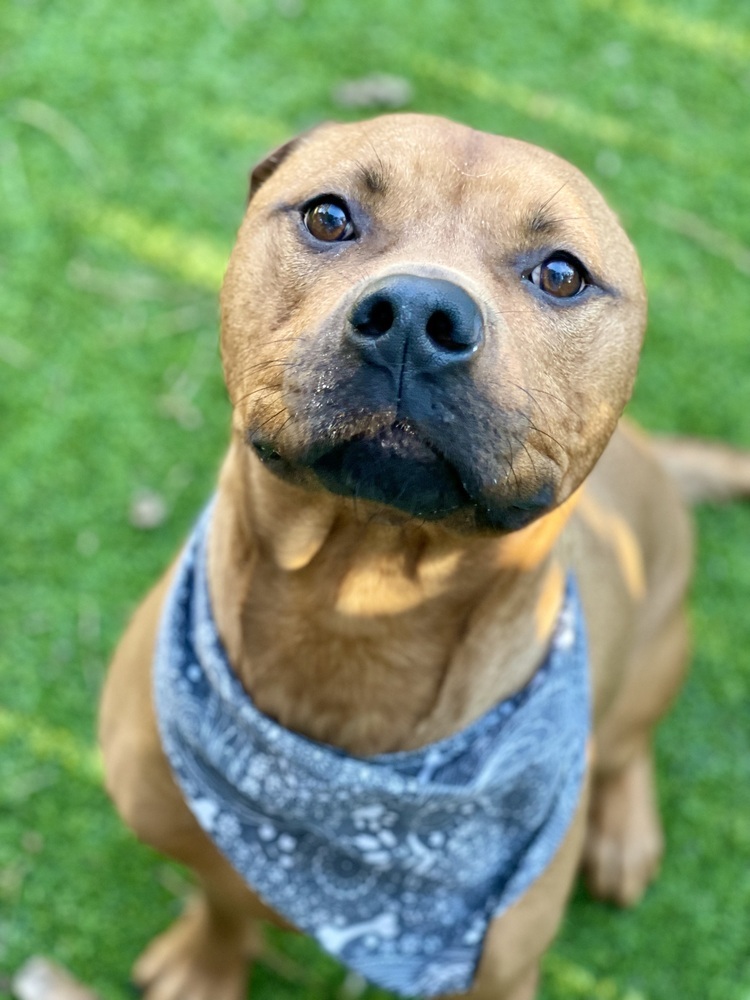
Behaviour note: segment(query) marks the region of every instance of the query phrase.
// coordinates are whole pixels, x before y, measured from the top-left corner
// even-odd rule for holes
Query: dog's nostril
[[[366,303],[366,310],[358,309],[354,317],[354,326],[361,333],[368,336],[376,337],[381,336],[389,331],[393,325],[395,317],[393,306],[387,298],[377,298]]]
[[[454,321],[450,315],[442,310],[435,310],[428,319],[425,328],[430,339],[440,347],[446,350],[465,350],[467,345],[456,338],[456,330]]]
[[[371,313],[371,324],[379,335],[385,333],[392,327],[394,320],[394,311],[391,303],[387,300],[383,299],[376,302],[373,306]]]

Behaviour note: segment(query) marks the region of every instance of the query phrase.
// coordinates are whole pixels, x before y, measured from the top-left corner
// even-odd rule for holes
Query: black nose
[[[478,306],[465,290],[449,281],[405,274],[390,276],[367,287],[355,304],[350,315],[349,339],[354,342],[365,359],[375,365],[395,370],[407,365],[419,371],[428,372],[458,363],[464,363],[476,353],[483,340],[483,324]]]

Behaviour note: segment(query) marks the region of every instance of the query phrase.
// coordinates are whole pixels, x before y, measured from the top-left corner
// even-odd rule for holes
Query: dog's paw
[[[132,971],[133,982],[142,992],[144,1000],[244,1000],[247,996],[248,970],[248,951],[235,935],[223,936],[212,927],[204,906],[198,903],[189,908],[166,932],[154,939],[135,964]]]
[[[583,859],[583,871],[588,890],[596,897],[626,907],[636,904],[658,872],[663,851],[663,835],[655,801],[651,760],[645,753],[617,774],[599,777],[595,780]]]

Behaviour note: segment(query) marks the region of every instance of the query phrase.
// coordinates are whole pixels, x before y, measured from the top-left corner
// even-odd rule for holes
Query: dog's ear
[[[263,183],[272,175],[277,168],[299,143],[301,137],[298,136],[288,141],[274,150],[251,170],[248,197],[248,203]]]
[[[323,126],[316,125],[288,141],[274,150],[252,169],[250,176],[250,180],[248,196],[248,204],[257,191],[296,147],[318,129]]]

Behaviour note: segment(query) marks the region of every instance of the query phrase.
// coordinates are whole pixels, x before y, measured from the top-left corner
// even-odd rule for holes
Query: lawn
[[[178,909],[187,884],[182,873],[136,842],[117,820],[103,792],[94,738],[95,708],[107,658],[138,597],[169,559],[210,490],[227,433],[229,415],[217,355],[216,294],[243,207],[248,167],[270,148],[316,121],[373,113],[339,107],[331,94],[340,83],[376,71],[397,74],[412,86],[408,106],[539,143],[572,160],[598,184],[618,210],[642,257],[651,303],[649,334],[631,413],[650,428],[715,436],[750,447],[750,8],[733,0],[574,0],[561,3],[401,0],[187,0],[164,5],[141,0],[4,0],[0,9],[0,398],[2,513],[0,528],[0,997],[7,998],[7,976],[32,953],[50,954],[110,1000],[126,1000],[129,962]],[[700,510],[698,564],[692,607],[696,638],[694,669],[679,704],[660,732],[657,748],[669,849],[661,879],[636,911],[621,913],[576,895],[563,932],[546,962],[542,1000],[750,1000],[750,614],[750,506]],[[253,1000],[323,1000],[341,997],[343,973],[302,938],[274,936],[275,959],[258,970]],[[150,532],[131,525],[131,504],[144,489],[164,498],[168,516]]]

